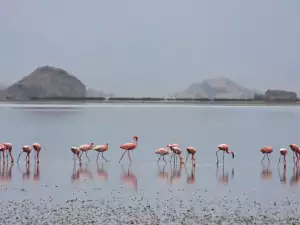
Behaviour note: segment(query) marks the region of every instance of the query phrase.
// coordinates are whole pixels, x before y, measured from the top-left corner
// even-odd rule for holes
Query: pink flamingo
[[[267,158],[270,164],[270,161],[268,155],[272,153],[273,151],[273,150],[272,146],[263,146],[265,147],[261,148],[260,153],[261,151],[264,155],[264,156],[261,161],[261,164],[265,158],[266,155],[267,157]]]
[[[93,149],[94,144],[92,141],[92,143],[80,146],[79,148],[82,153],[81,152],[80,159],[82,156],[83,152],[85,152],[86,157],[88,160],[89,161],[90,161],[89,156],[88,158],[87,151],[88,151],[92,149]]]
[[[195,147],[189,146],[190,147],[186,147],[188,148],[186,149],[188,153],[186,159],[185,164],[186,164],[188,157],[191,153],[192,156],[192,163],[194,167],[196,163],[195,156],[196,152],[196,148]]]
[[[173,147],[171,148],[176,155],[178,155],[178,156],[180,160],[180,166],[182,166],[184,164],[183,159],[183,157],[181,155],[182,152],[180,148],[178,147]]]
[[[279,165],[281,157],[282,155],[284,158],[284,168],[286,168],[286,161],[287,149],[283,148],[281,148],[280,151],[280,155],[279,159],[278,164]]]
[[[3,163],[5,163],[5,155],[6,147],[2,144],[0,144],[0,152],[2,152],[3,159]],[[0,157],[1,159],[1,154]]]
[[[30,146],[22,146],[22,152],[19,154],[17,162],[18,164],[21,154],[26,153],[26,160],[29,164],[30,160],[30,153],[32,149]]]
[[[224,156],[225,152],[228,154],[232,154],[232,160],[234,157],[234,152],[230,150],[229,151],[229,146],[226,144],[219,144],[221,145],[217,146],[218,150],[216,151],[217,163],[216,162],[217,166],[219,162],[218,153],[219,151],[223,151],[223,165],[224,163]]]
[[[37,161],[38,164],[39,162],[39,156],[41,149],[41,145],[39,143],[35,143],[31,146],[33,146],[33,150],[34,148],[36,155],[35,153],[35,158]]]
[[[168,144],[166,147],[170,148],[172,152],[170,159],[170,163],[171,163],[172,157],[175,156],[175,152],[174,152],[173,148],[176,147],[180,148],[179,144]]]
[[[155,153],[160,155],[157,163],[159,163],[159,162],[161,158],[162,156],[164,161],[166,164],[167,162],[165,160],[164,156],[170,154],[171,152],[171,150],[167,148],[160,148],[156,150]]]
[[[103,153],[108,150],[108,143],[104,144],[106,145],[99,145],[93,148],[94,150],[98,152],[97,158],[97,162],[98,160],[99,154],[102,153],[102,158],[107,162],[109,161],[104,157]]]
[[[126,152],[127,151],[129,159],[130,159],[130,164],[131,162],[130,152],[128,151],[136,149],[138,141],[138,137],[137,136],[133,136],[134,142],[135,143],[126,143],[121,145],[120,148],[124,150],[125,150],[120,159],[119,162],[120,163],[122,159]]]
[[[81,161],[80,152],[81,152],[79,148],[80,147],[72,147],[71,150],[73,154],[73,159],[75,160],[75,154],[77,156],[80,163],[81,165]],[[73,162],[75,163],[75,161]]]
[[[296,159],[297,163],[299,159],[299,152],[300,154],[299,146],[295,144],[290,144],[289,146],[290,148],[293,152],[293,160],[295,164],[295,155],[296,157],[297,161]]]
[[[14,157],[12,155],[12,144],[8,142],[6,142],[2,144],[6,147],[6,151],[7,150],[9,154],[11,159],[11,163],[15,162],[14,161]],[[7,156],[7,161],[8,159],[8,154]]]

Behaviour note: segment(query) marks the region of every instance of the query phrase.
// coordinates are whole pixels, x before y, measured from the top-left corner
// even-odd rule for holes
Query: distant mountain
[[[9,87],[2,92],[1,97],[5,96],[6,98],[24,100],[28,99],[31,97],[37,97],[41,98],[46,97],[85,97],[86,91],[85,85],[78,79],[74,76],[62,69],[49,66],[44,66],[38,68],[31,73]]]
[[[174,97],[183,97],[204,98],[226,98],[230,99],[237,98],[253,98],[254,94],[258,92],[241,86],[229,79],[224,77],[219,77],[217,78],[213,78],[205,80],[200,83],[195,83],[190,85],[185,91],[178,93],[175,94]]]

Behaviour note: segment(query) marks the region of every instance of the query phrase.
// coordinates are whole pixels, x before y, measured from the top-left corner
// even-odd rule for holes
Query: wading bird
[[[265,158],[266,155],[267,157],[267,158],[270,164],[270,161],[268,155],[272,153],[273,152],[273,148],[270,146],[263,146],[265,147],[261,148],[260,153],[261,151],[264,155],[264,156],[261,161],[261,164]]]
[[[109,161],[104,157],[103,153],[108,150],[108,143],[104,144],[106,145],[99,145],[93,148],[94,150],[98,152],[97,158],[97,162],[98,160],[99,154],[102,153],[102,158],[107,162]]]
[[[82,158],[82,155],[84,151],[86,156],[86,157],[88,160],[89,161],[90,161],[89,156],[88,158],[87,151],[88,151],[92,149],[93,149],[94,144],[92,141],[92,143],[80,146],[79,148],[81,152],[80,158]]]
[[[218,153],[219,151],[223,151],[223,164],[224,162],[224,157],[225,151],[227,154],[231,154],[232,156],[232,160],[234,157],[234,152],[230,150],[229,151],[229,146],[226,144],[219,144],[221,145],[217,146],[218,150],[216,152],[217,162],[216,164],[220,163],[219,162]]]
[[[2,151],[3,163],[5,163],[5,154],[6,148],[2,143],[0,146],[0,159],[1,157],[1,153]]]
[[[164,156],[170,154],[171,152],[171,150],[167,148],[160,148],[156,150],[155,153],[160,155],[157,162],[158,164],[160,160],[161,158],[162,156],[164,161],[166,164],[167,162],[165,160]]]
[[[35,158],[37,162],[38,164],[39,162],[39,156],[41,149],[41,145],[39,143],[35,143],[32,145],[35,152]]]
[[[280,149],[280,154],[278,164],[279,165],[281,157],[283,156],[284,160],[284,167],[286,167],[286,161],[287,149],[283,148]]]
[[[15,162],[14,161],[14,157],[12,155],[12,144],[8,142],[6,142],[2,144],[6,147],[6,151],[7,150],[9,154],[11,159],[11,163]],[[7,156],[7,161],[8,159],[8,154]]]
[[[296,157],[296,161],[297,163],[299,159],[300,149],[299,151],[299,146],[295,144],[290,144],[289,146],[290,148],[293,152],[293,160],[295,164],[295,155]]]
[[[76,155],[79,160],[79,161],[81,165],[81,161],[80,152],[81,152],[79,148],[80,147],[72,147],[71,150],[73,154],[73,159],[75,160],[75,157]],[[75,163],[75,161],[73,162]]]
[[[119,161],[119,163],[120,163],[122,159],[126,152],[128,153],[128,156],[130,160],[130,164],[131,162],[130,152],[128,151],[136,149],[138,141],[138,137],[137,136],[133,136],[134,143],[126,143],[121,145],[120,148],[124,150],[124,152],[121,157]]]
[[[170,148],[172,152],[170,159],[170,163],[171,163],[172,157],[175,156],[175,151],[174,153],[173,147],[177,147],[180,148],[179,144],[168,144],[166,147]]]
[[[197,160],[195,160],[196,148],[191,146],[188,146],[190,147],[186,147],[188,148],[186,149],[188,153],[186,159],[185,164],[186,164],[188,157],[191,153],[192,156],[192,163],[194,167],[196,163],[195,161]]]
[[[30,160],[30,154],[32,149],[31,146],[22,146],[22,152],[19,154],[17,162],[19,162],[19,161],[21,154],[26,153],[26,160],[29,164]]]
[[[172,147],[173,152],[177,155],[178,155],[180,162],[180,166],[182,166],[184,164],[183,159],[183,157],[181,155],[182,152],[180,148],[178,147]]]

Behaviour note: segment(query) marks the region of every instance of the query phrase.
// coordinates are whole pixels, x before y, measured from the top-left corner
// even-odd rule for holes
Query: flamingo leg
[[[73,160],[75,160],[75,156],[76,157],[74,152],[73,155]]]
[[[267,158],[270,164],[270,160],[267,153]]]
[[[121,157],[119,161],[119,164],[120,162],[124,156],[127,150],[124,150],[124,152]]]
[[[264,154],[264,156],[261,161],[261,163],[264,161],[266,154]]]
[[[219,163],[218,152],[221,150],[217,150],[216,153],[217,162],[215,163],[218,164]]]
[[[98,152],[97,156],[97,160],[95,161],[98,161],[99,156],[100,152]]]
[[[5,150],[3,150],[2,153],[3,159],[3,163],[5,160],[5,152],[4,154]]]
[[[170,164],[171,162],[172,158],[174,154],[172,151],[170,159]]]
[[[85,153],[86,157],[90,163],[90,160],[87,154],[87,150]]]
[[[25,153],[23,151],[19,154],[17,162],[18,164],[21,154]]]
[[[8,162],[8,150],[6,150],[6,158]]]
[[[166,164],[167,162],[165,160],[164,156],[163,154],[163,159]]]
[[[286,168],[286,156],[284,154],[284,168]]]
[[[278,165],[278,167],[281,159],[281,154],[279,157]]]
[[[102,157],[107,163],[108,161],[104,156],[102,151]]]
[[[130,160],[130,164],[132,161],[130,156],[130,152],[128,150],[128,156]]]
[[[157,164],[158,164],[162,156],[161,154],[158,159]]]
[[[189,154],[188,153],[186,158],[185,165],[188,159]]]

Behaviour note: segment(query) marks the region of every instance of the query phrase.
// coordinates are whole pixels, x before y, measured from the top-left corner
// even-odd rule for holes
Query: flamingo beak
[[[231,152],[232,156],[232,159],[234,159],[234,152]]]

